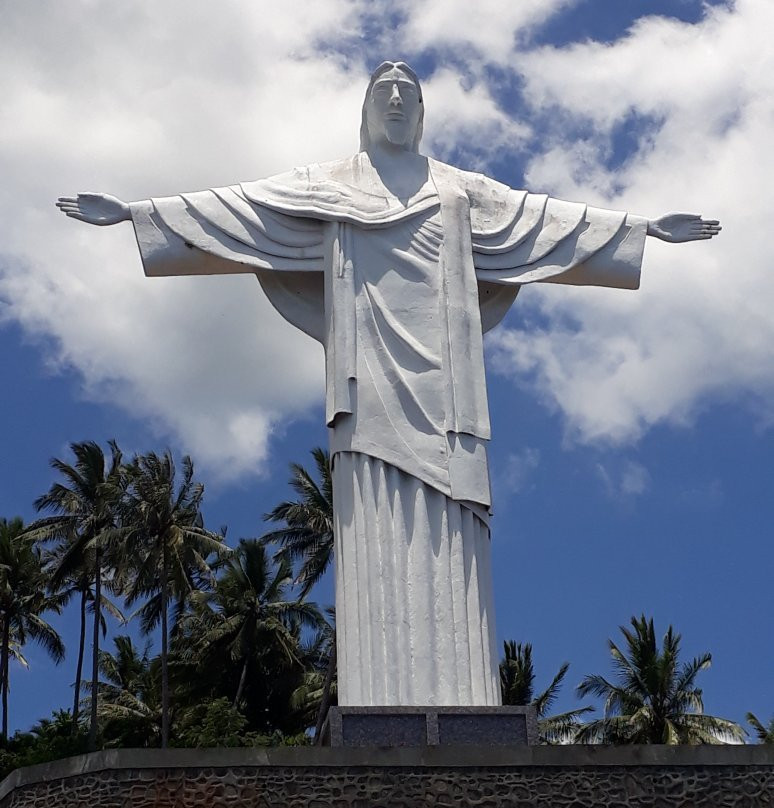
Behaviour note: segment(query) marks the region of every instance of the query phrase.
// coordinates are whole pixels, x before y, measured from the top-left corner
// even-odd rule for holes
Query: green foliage
[[[335,682],[327,675],[335,635],[315,604],[304,599],[310,588],[328,566],[332,552],[332,494],[328,456],[321,448],[313,452],[322,482],[319,487],[301,467],[295,467],[296,489],[304,499],[305,542],[272,561],[263,543],[242,541],[235,552],[224,544],[224,534],[206,530],[200,509],[204,487],[193,479],[193,462],[185,456],[178,474],[170,452],[139,455],[126,465],[117,445],[111,441],[109,457],[93,440],[70,444],[75,461],[51,460],[59,478],[34,504],[47,513],[25,530],[21,522],[3,522],[0,546],[0,637],[6,627],[3,658],[23,662],[22,647],[29,638],[43,643],[57,660],[64,649],[40,615],[77,597],[81,619],[72,713],[58,715],[55,732],[44,722],[31,733],[17,733],[0,752],[5,771],[22,764],[97,748],[178,745],[269,745],[306,743],[324,693],[335,692]],[[139,607],[142,632],[161,627],[161,653],[152,657],[149,646],[138,648],[128,636],[117,636],[111,652],[100,648],[99,639],[107,633],[106,613],[126,622],[118,608],[105,596],[105,589]],[[82,685],[82,667],[86,644],[87,612],[93,615],[91,679]],[[23,587],[10,558],[9,534],[14,534],[14,553],[22,546],[28,566]],[[79,712],[85,704],[92,711],[87,744]],[[30,595],[24,606],[32,615],[19,623],[19,597]],[[294,577],[291,559],[301,559],[301,571]],[[291,509],[288,513],[297,528],[302,514]],[[7,693],[7,676],[0,676],[0,691]]]
[[[625,653],[612,640],[608,641],[617,682],[611,682],[599,675],[586,676],[577,688],[579,696],[593,695],[604,698],[604,717],[583,726],[576,735],[576,741],[622,744],[716,744],[733,741],[743,742],[745,731],[732,721],[703,714],[702,691],[695,684],[698,674],[711,666],[711,655],[706,653],[688,662],[679,663],[681,637],[669,626],[659,650],[652,618],[649,622],[644,615],[639,618],[631,617],[631,629],[619,627],[627,644]]]
[[[69,444],[75,459],[74,465],[54,457],[49,464],[60,476],[60,481],[54,482],[48,492],[35,501],[36,510],[51,513],[30,526],[28,534],[33,541],[44,543],[59,542],[49,561],[51,572],[48,586],[67,600],[75,590],[81,593],[81,627],[73,715],[73,732],[77,723],[85,636],[85,604],[90,598],[93,607],[92,656],[92,691],[89,744],[92,750],[96,748],[97,722],[97,687],[100,633],[105,631],[102,609],[105,600],[102,592],[104,571],[111,570],[106,584],[116,590],[118,560],[123,546],[119,522],[119,506],[125,490],[125,477],[121,451],[115,441],[109,441],[110,460],[95,441]]]
[[[285,526],[265,534],[262,538],[263,543],[278,543],[282,547],[274,559],[291,564],[300,563],[295,581],[302,586],[300,598],[305,598],[317,582],[321,579],[332,562],[334,550],[333,485],[329,452],[317,446],[312,451],[319,483],[315,481],[313,475],[299,464],[291,464],[290,486],[298,493],[298,500],[282,502],[264,517],[267,521],[284,522]],[[319,734],[325,717],[331,704],[336,703],[337,683],[335,629],[328,636],[326,652],[327,656],[322,665],[306,673],[303,681],[293,697],[293,705],[310,717],[316,705],[315,736]]]
[[[535,677],[532,656],[532,645],[505,641],[504,646],[504,656],[499,665],[502,700],[503,705],[533,705],[536,709],[540,742],[546,744],[567,742],[572,738],[580,723],[580,716],[591,711],[592,707],[583,707],[548,717],[548,712],[558,696],[559,690],[569,668],[569,663],[564,662],[548,687],[534,698],[534,683]]]
[[[289,483],[300,497],[295,501],[284,501],[263,517],[268,521],[284,522],[285,526],[265,534],[262,538],[263,543],[276,543],[282,546],[276,560],[283,560],[291,564],[301,561],[296,580],[302,587],[301,598],[306,597],[328,568],[333,558],[333,492],[329,452],[317,446],[312,452],[319,482],[302,466],[295,463],[291,464],[291,476]]]
[[[174,730],[174,745],[189,748],[236,747],[298,746],[309,744],[306,734],[286,735],[276,730],[268,735],[250,731],[248,719],[224,697],[214,699],[203,701],[184,710],[176,723]]]
[[[223,566],[212,591],[198,593],[192,600],[193,608],[176,646],[181,649],[180,660],[188,669],[186,679],[192,688],[189,698],[228,696],[232,705],[243,710],[252,731],[264,734],[278,730],[285,734],[296,734],[305,730],[304,716],[308,714],[292,706],[292,695],[301,684],[313,661],[313,653],[301,643],[302,629],[318,632],[324,629],[325,622],[316,605],[290,596],[291,569],[285,560],[273,566],[261,542],[242,540],[233,555]]]
[[[88,745],[88,728],[80,722],[74,733],[72,726],[72,714],[65,710],[54,711],[51,719],[42,719],[28,732],[18,732],[0,747],[0,780],[16,768],[33,765],[85,753]]]
[[[62,641],[58,634],[41,616],[47,611],[60,612],[63,598],[47,594],[47,578],[44,568],[41,553],[24,531],[22,520],[17,518],[12,520],[0,519],[0,691],[2,695],[2,725],[0,732],[2,738],[8,738],[8,695],[10,687],[10,657],[20,658],[22,648],[28,638],[39,644],[57,664],[63,659],[65,651]]]
[[[235,747],[252,745],[247,731],[248,721],[224,696],[195,704],[185,709],[176,726],[175,745],[185,747],[205,748],[212,747]]]
[[[204,492],[203,485],[194,481],[193,461],[186,455],[182,461],[182,479],[178,478],[171,453],[168,449],[163,455],[152,453],[136,456],[131,464],[125,468],[128,484],[120,509],[124,526],[127,532],[126,545],[132,547],[132,552],[123,568],[126,572],[125,596],[130,604],[144,598],[146,602],[139,612],[143,631],[147,633],[160,623],[161,635],[161,748],[168,746],[170,730],[170,701],[168,660],[169,624],[168,615],[170,603],[175,605],[178,618],[182,615],[190,598],[202,586],[212,583],[213,575],[209,559],[223,559],[229,554],[222,535],[207,530],[204,526],[200,508]]]
[[[101,650],[99,666],[100,672],[98,717],[103,747],[130,747],[141,748],[158,746],[161,730],[160,667],[158,658],[151,660],[148,644],[141,652],[134,644],[130,637],[122,635],[114,638],[115,654]]]
[[[774,716],[770,720],[766,726],[751,712],[746,713],[746,721],[752,726],[759,743],[766,744],[774,744]]]

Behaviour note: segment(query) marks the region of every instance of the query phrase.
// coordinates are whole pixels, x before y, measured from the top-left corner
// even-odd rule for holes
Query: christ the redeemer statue
[[[529,193],[420,155],[424,105],[419,79],[405,63],[385,62],[372,74],[363,105],[360,152],[346,159],[304,167],[264,180],[127,204],[109,195],[85,193],[56,203],[67,216],[101,226],[131,219],[147,276],[254,273],[273,305],[288,321],[324,344],[326,359],[326,415],[329,428],[334,497],[339,705],[495,706],[500,702],[491,577],[489,519],[491,502],[486,448],[490,433],[481,334],[499,323],[524,283],[547,282],[637,289],[646,235],[674,242],[708,239],[720,231],[719,223],[684,213],[652,219]]]

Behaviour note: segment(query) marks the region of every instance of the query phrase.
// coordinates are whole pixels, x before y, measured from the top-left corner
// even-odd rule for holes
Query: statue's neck
[[[383,186],[387,193],[399,199],[405,204],[423,188],[429,180],[429,174],[427,158],[412,151],[404,149],[390,149],[375,147],[371,147],[365,152],[364,169],[372,173],[372,181]]]

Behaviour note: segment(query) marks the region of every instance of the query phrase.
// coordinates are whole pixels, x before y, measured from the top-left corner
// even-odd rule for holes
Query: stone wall
[[[774,748],[759,746],[723,747],[575,747],[516,748],[326,749],[307,748],[259,750],[113,750],[15,771],[0,786],[0,808],[130,808],[249,808],[328,808],[332,806],[402,808],[413,806],[476,806],[480,808],[607,808],[754,808],[774,805]]]

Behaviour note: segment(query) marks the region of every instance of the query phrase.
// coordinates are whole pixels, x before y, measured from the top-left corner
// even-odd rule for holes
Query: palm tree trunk
[[[241,700],[246,681],[249,657],[245,656],[245,657],[235,698],[234,697],[233,708],[236,709]]]
[[[8,737],[8,684],[9,662],[10,630],[10,622],[7,618],[3,623],[2,642],[2,649],[0,653],[0,667],[2,683],[2,732],[0,739],[6,741]]]
[[[99,634],[101,626],[101,554],[97,548],[95,562],[95,588],[93,636],[92,680],[91,695],[91,707],[90,728],[88,742],[88,751],[96,751],[98,693],[99,671]]]
[[[321,745],[322,741],[321,732],[330,707],[331,697],[331,690],[334,674],[336,670],[337,658],[336,633],[334,628],[332,639],[332,644],[323,689],[315,730],[315,745]]]
[[[88,591],[85,587],[81,593],[79,649],[76,671],[74,701],[72,715],[72,733],[74,736],[77,730],[79,714],[82,672],[85,648],[86,622],[86,608]]]
[[[162,725],[161,746],[163,750],[167,748],[169,737],[169,692],[168,667],[168,563],[166,542],[162,550],[161,610],[161,656],[162,678]]]
[[[2,690],[5,679],[5,673],[3,668],[0,653],[0,695],[2,692]],[[2,636],[4,636],[4,626],[5,622],[4,619],[0,618],[0,645],[2,642]]]

